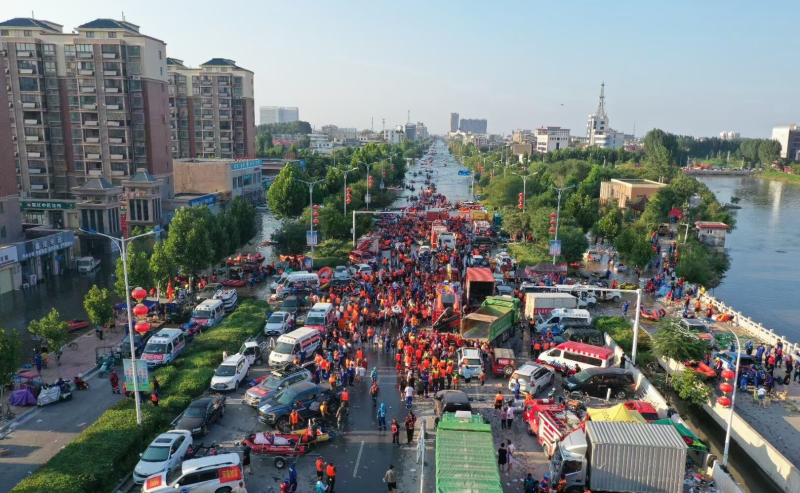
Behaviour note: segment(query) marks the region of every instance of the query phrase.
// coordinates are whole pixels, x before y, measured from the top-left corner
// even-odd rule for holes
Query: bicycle
[[[15,419],[16,415],[10,408],[10,404],[6,403],[5,409],[1,415],[0,413],[0,419],[9,421]]]

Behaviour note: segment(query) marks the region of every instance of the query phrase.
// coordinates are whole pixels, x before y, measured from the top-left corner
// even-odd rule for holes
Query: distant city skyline
[[[147,0],[124,6],[125,19],[141,26],[143,33],[166,42],[168,56],[180,58],[193,67],[215,57],[229,58],[255,72],[255,107],[287,103],[303,108],[302,119],[319,128],[326,124],[367,129],[373,120],[375,131],[406,123],[410,108],[412,120],[426,122],[430,133],[446,134],[450,112],[488,120],[491,133],[509,134],[515,129],[548,126],[581,129],[597,104],[597,86],[605,80],[607,109],[616,131],[641,135],[655,127],[677,134],[716,137],[725,129],[734,129],[744,137],[768,137],[775,125],[800,121],[800,101],[789,81],[798,78],[800,68],[790,62],[794,49],[783,37],[800,15],[800,2],[777,0],[762,9],[739,0],[725,4],[681,1],[656,4],[627,1],[562,5],[515,3],[487,10],[486,5],[448,1],[432,3],[410,1],[402,5],[342,3],[341,8],[304,8],[303,22],[286,22],[296,17],[296,5],[278,2],[237,4],[247,15],[236,17],[236,23],[221,23],[213,13],[217,4],[208,0],[164,2]],[[34,16],[64,25],[66,33],[95,18],[121,19],[123,6],[97,0],[81,0],[79,5],[52,0],[36,2]],[[539,63],[523,63],[520,46],[541,46],[556,41],[560,55]],[[12,1],[3,8],[2,20],[31,16],[31,5]],[[315,56],[324,45],[334,47],[326,57]],[[287,59],[308,60],[314,63],[287,63]],[[397,51],[397,39],[403,39],[401,56]],[[603,56],[592,50],[602,44]],[[523,59],[538,57],[536,49]]]

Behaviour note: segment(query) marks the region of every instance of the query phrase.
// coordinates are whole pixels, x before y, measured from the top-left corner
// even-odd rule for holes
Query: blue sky
[[[34,2],[6,1],[1,13],[6,18],[31,15],[30,8],[35,5],[35,17],[63,24],[68,30],[97,17],[120,18],[123,8],[127,20],[140,25],[142,32],[167,41],[167,54],[194,66],[212,57],[226,57],[255,72],[257,105],[299,106],[301,118],[318,127],[330,123],[348,127],[368,128],[374,116],[374,128],[404,123],[409,109],[413,121],[423,121],[432,132],[444,132],[452,110],[464,117],[486,118],[491,133],[509,133],[514,129],[553,124],[571,128],[573,135],[584,135],[587,115],[596,109],[600,83],[605,80],[607,107],[613,129],[641,134],[655,126],[675,133],[708,136],[730,129],[748,137],[768,137],[774,124],[800,122],[800,100],[796,90],[800,72],[794,33],[800,14],[800,1],[773,0],[769,2],[719,1],[566,1],[552,2],[403,1],[277,2],[185,0],[121,2],[87,0],[41,0]]]

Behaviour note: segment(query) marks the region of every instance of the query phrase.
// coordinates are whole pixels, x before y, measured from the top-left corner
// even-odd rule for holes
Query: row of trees
[[[229,207],[215,215],[207,206],[182,208],[177,211],[169,226],[168,236],[165,241],[156,242],[151,248],[145,239],[132,241],[127,247],[129,285],[134,286],[150,287],[157,286],[166,287],[169,280],[178,273],[191,274],[213,265],[221,259],[235,252],[256,235],[256,212],[254,206],[241,196],[237,196],[231,202]],[[121,298],[125,298],[125,288],[122,258],[117,260],[116,271],[115,293]]]
[[[323,239],[343,239],[349,237],[352,219],[344,215],[345,197],[345,170],[355,169],[347,174],[347,188],[351,189],[351,202],[347,206],[348,211],[365,209],[365,194],[370,193],[371,198],[370,207],[376,209],[389,206],[396,196],[392,193],[380,190],[379,185],[383,180],[385,187],[402,185],[406,170],[406,160],[422,156],[428,142],[405,141],[397,145],[370,143],[363,147],[349,147],[337,150],[333,156],[307,155],[304,168],[294,164],[287,165],[278,175],[268,191],[268,203],[273,214],[284,222],[274,237],[280,252],[290,254],[302,253],[305,246],[305,234],[311,219],[309,186],[306,182],[322,181],[313,187],[314,204],[320,205],[317,229]],[[356,224],[357,234],[372,228],[373,221],[370,217],[360,216]],[[367,176],[372,177],[373,185],[370,190]],[[366,172],[369,164],[369,176]]]

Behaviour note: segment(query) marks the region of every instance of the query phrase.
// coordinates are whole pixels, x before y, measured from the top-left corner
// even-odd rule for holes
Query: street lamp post
[[[326,179],[322,179],[315,181],[311,182],[296,178],[295,179],[309,186],[310,198],[310,220],[311,244],[311,266],[313,267],[314,254],[314,250],[315,242],[313,236],[314,228],[314,224],[313,193],[313,187],[322,182]]]
[[[98,232],[92,229],[81,228],[80,230],[89,234],[101,236],[109,239],[120,249],[123,266],[126,297],[128,325],[128,336],[130,344],[131,358],[133,370],[133,388],[137,420],[137,425],[142,426],[141,399],[138,388],[137,363],[134,342],[131,302],[131,293],[128,276],[127,257],[127,244],[133,240],[146,236],[157,234],[161,232],[160,226],[156,226],[152,231],[126,239],[122,238],[118,238]]]
[[[736,340],[737,348],[735,370],[731,400],[730,411],[727,423],[725,440],[723,454],[722,466],[726,468],[729,453],[729,449],[734,411],[737,385],[738,385],[738,379],[740,366],[741,348],[739,337],[730,327],[725,326],[725,328],[733,334]]]
[[[370,168],[370,166],[374,163],[367,163],[362,161],[358,161],[358,164],[363,164],[366,166],[367,170],[367,180],[368,186],[367,191],[367,197],[366,196],[365,198],[365,202],[366,210],[369,210],[369,204],[371,200],[371,189],[369,186]],[[370,200],[366,200],[366,198],[368,197]]]
[[[522,212],[525,213],[526,211],[526,185],[527,179],[532,177],[538,174],[538,171],[528,175],[524,175],[515,172],[511,174],[513,174],[519,176],[523,179],[523,207]]]
[[[557,191],[558,193],[557,210],[556,215],[555,236],[554,240],[557,241],[558,239],[558,233],[560,214],[560,203],[563,192],[576,186],[574,185],[567,187],[558,188],[551,185],[550,189],[551,188]],[[553,255],[553,265],[557,264],[556,263],[556,255]]]

